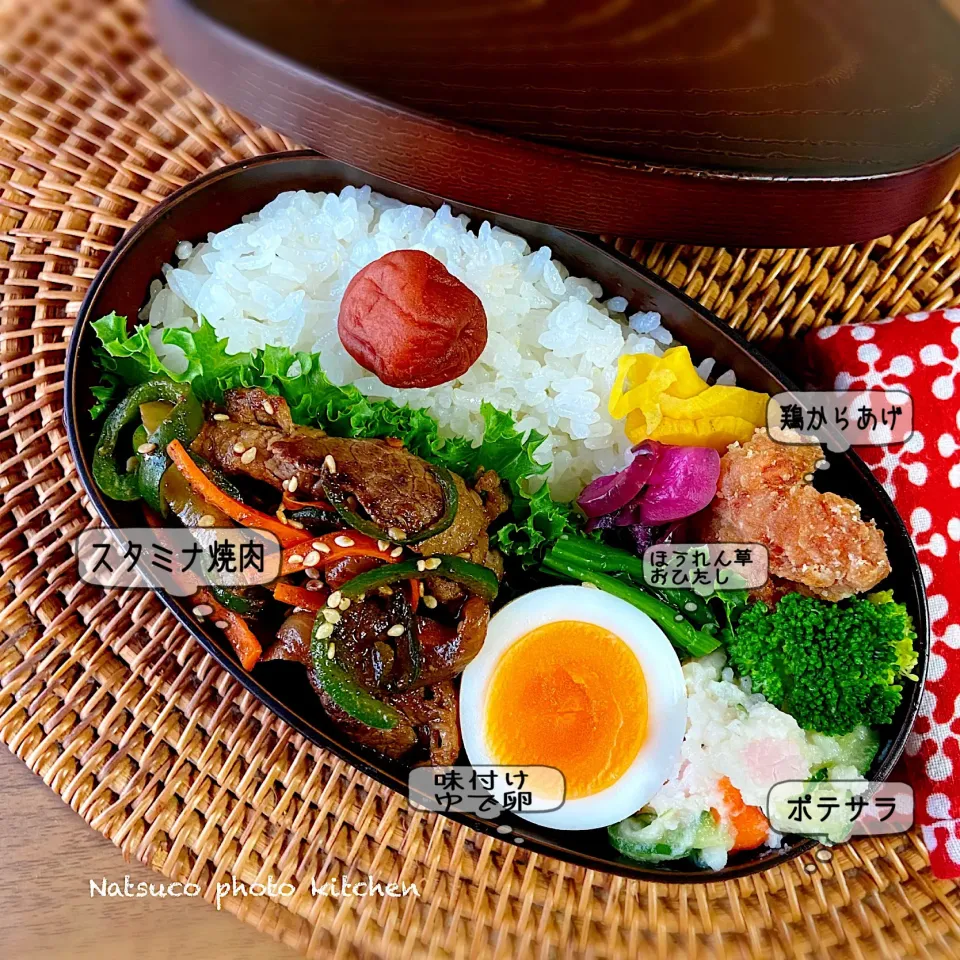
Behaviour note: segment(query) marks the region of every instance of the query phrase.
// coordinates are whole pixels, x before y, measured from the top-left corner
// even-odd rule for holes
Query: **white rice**
[[[545,246],[534,252],[523,239],[484,222],[476,232],[467,229],[468,217],[454,215],[446,204],[437,211],[403,204],[364,188],[347,187],[339,194],[284,192],[257,213],[195,246],[183,241],[175,250],[180,265],[164,267],[164,282],[154,281],[149,302],[139,316],[152,325],[151,341],[170,367],[184,369],[180,350],[160,343],[163,328],[198,325],[198,315],[204,316],[235,353],[274,344],[322,354],[323,369],[335,384],[355,384],[364,394],[430,410],[447,434],[479,439],[482,434],[481,402],[487,401],[500,410],[514,412],[520,431],[537,430],[548,437],[537,453],[539,462],[553,462],[548,478],[556,498],[571,499],[590,478],[622,468],[630,448],[622,423],[608,416],[607,401],[621,353],[660,353],[672,340],[656,313],[638,313],[626,320],[627,300],[617,296],[602,303],[603,291],[595,281],[571,276]],[[488,343],[479,360],[458,380],[425,390],[400,390],[388,387],[362,368],[343,349],[336,330],[342,292],[358,270],[389,251],[405,248],[422,249],[437,257],[481,298],[488,318]]]

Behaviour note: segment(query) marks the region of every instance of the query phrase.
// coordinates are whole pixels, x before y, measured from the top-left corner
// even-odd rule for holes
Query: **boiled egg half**
[[[460,712],[464,747],[472,765],[541,766],[558,768],[565,778],[565,798],[558,808],[546,797],[537,797],[538,777],[532,777],[523,788],[534,793],[530,809],[514,811],[534,824],[566,830],[592,829],[615,823],[640,809],[678,769],[686,721],[685,684],[677,654],[661,630],[648,616],[622,599],[582,586],[555,586],[532,591],[507,604],[491,619],[483,649],[462,674]]]

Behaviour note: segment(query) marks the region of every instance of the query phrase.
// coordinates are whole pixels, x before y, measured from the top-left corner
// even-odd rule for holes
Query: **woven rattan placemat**
[[[69,458],[61,414],[64,353],[80,301],[92,276],[122,232],[171,191],[214,166],[295,145],[218,105],[173,71],[153,46],[136,0],[0,0],[0,258],[2,398],[0,413],[0,738],[87,821],[125,851],[172,878],[195,881],[211,900],[220,881],[292,883],[293,895],[229,897],[224,905],[260,929],[314,956],[487,956],[508,956],[887,957],[960,955],[960,896],[954,883],[933,881],[917,836],[859,841],[823,863],[810,856],[745,880],[686,888],[626,881],[566,866],[408,807],[405,801],[299,737],[255,702],[192,641],[154,597],[102,592],[77,582],[67,543],[94,519]],[[837,249],[740,251],[626,242],[622,247],[758,341],[771,342],[829,322],[860,320],[960,302],[960,195],[895,238]],[[419,898],[313,896],[310,882],[369,877],[417,884]]]

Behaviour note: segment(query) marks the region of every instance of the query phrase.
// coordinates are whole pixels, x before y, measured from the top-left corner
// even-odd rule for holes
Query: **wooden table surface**
[[[12,960],[223,960],[239,960],[255,956],[259,960],[294,960],[299,954],[198,898],[113,898],[90,894],[90,880],[122,883],[127,875],[134,886],[142,880],[156,884],[169,882],[138,862],[127,863],[118,848],[94,831],[13,754],[0,744],[0,856],[3,860],[0,887],[0,958]]]

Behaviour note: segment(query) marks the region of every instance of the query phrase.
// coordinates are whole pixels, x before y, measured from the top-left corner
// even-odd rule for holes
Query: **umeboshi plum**
[[[362,366],[373,373],[385,384],[399,388],[426,388],[448,382],[465,373],[481,354],[487,342],[487,321],[483,305],[475,293],[450,273],[440,261],[426,252],[415,250],[399,250],[388,253],[361,269],[350,282],[342,298],[338,321],[339,336],[347,352]]]

